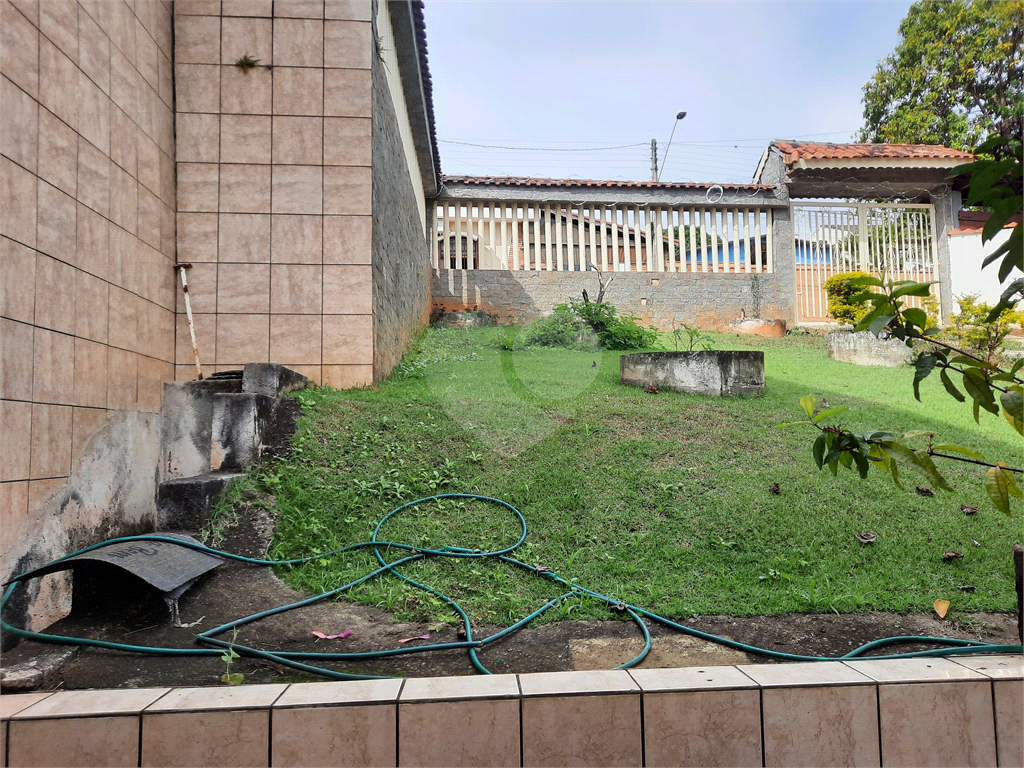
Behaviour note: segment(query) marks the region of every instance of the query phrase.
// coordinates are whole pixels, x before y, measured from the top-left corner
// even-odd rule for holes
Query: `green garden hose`
[[[228,647],[242,656],[264,659],[290,668],[333,679],[371,679],[383,676],[339,672],[303,661],[364,661],[400,655],[466,648],[473,666],[479,673],[491,674],[478,657],[477,651],[525,626],[560,602],[575,597],[591,597],[618,611],[629,615],[640,627],[645,645],[638,655],[615,669],[626,669],[641,663],[653,646],[645,618],[672,629],[748,653],[788,661],[831,661],[857,658],[874,649],[900,643],[920,643],[942,646],[935,649],[871,657],[876,658],[900,658],[978,653],[1022,653],[1022,645],[1002,645],[958,639],[921,636],[900,636],[871,641],[840,657],[800,655],[764,649],[694,629],[661,616],[577,585],[548,569],[531,565],[509,556],[526,541],[527,524],[520,511],[503,500],[475,494],[451,493],[421,498],[394,508],[377,523],[370,540],[303,558],[272,560],[244,557],[189,541],[153,534],[116,538],[85,548],[47,564],[57,564],[72,557],[113,544],[130,541],[163,541],[244,563],[265,566],[295,565],[370,547],[381,566],[350,582],[318,595],[240,618],[196,635],[197,648],[169,648],[133,645],[29,631],[9,625],[1,616],[17,586],[34,577],[29,572],[9,580],[0,603],[0,628],[14,635],[43,642],[104,648],[137,653],[176,656],[218,656]],[[342,594],[361,583],[387,573],[446,602],[462,621],[466,640],[370,652],[281,652],[267,651],[220,639],[219,635],[255,621]],[[495,558],[569,589],[518,622],[486,638],[474,640],[470,620],[464,609],[452,598],[399,572],[399,566],[429,557],[469,559]],[[449,546],[434,550],[377,539],[382,527],[390,518],[409,508],[432,501],[449,498],[482,501],[500,506],[514,514],[522,531],[516,543],[506,548],[488,552]],[[394,548],[410,553],[389,563],[381,553],[381,548]]]

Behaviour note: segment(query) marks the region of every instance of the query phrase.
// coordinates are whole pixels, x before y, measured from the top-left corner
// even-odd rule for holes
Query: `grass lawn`
[[[929,611],[935,598],[950,599],[956,612],[1015,608],[1011,544],[1021,539],[1021,518],[1005,518],[987,501],[977,469],[945,462],[942,469],[958,491],[925,498],[912,489],[925,478],[906,470],[902,492],[878,469],[864,482],[853,471],[819,472],[811,459],[812,428],[775,429],[775,424],[804,418],[797,399],[809,393],[851,410],[840,418],[854,428],[930,429],[941,442],[960,443],[1019,467],[1023,443],[1002,418],[983,413],[977,426],[968,406],[954,403],[934,376],[922,385],[923,404],[913,400],[912,369],[863,368],[830,360],[821,336],[792,336],[780,340],[714,334],[717,349],[763,349],[767,388],[763,397],[734,399],[647,392],[618,385],[618,352],[548,349],[504,352],[489,344],[499,329],[428,330],[406,362],[405,371],[376,388],[342,392],[323,387],[297,393],[305,408],[290,457],[262,466],[248,481],[276,495],[281,517],[271,556],[292,557],[368,540],[380,517],[403,501],[442,492],[471,492],[502,498],[521,510],[530,528],[517,557],[547,567],[592,589],[669,616],[870,610]],[[552,584],[500,562],[429,559],[407,566],[404,573],[456,598],[478,623],[510,624],[557,595]],[[379,538],[430,548],[448,545],[491,550],[513,543],[520,532],[511,513],[483,503],[446,501],[416,508],[387,522]],[[392,577],[371,580],[349,594],[353,599],[390,609],[405,620],[453,621],[449,607]],[[311,592],[327,591],[376,567],[372,553],[363,551],[280,571],[288,583]],[[569,600],[546,617],[608,618],[605,607]],[[877,533],[877,543],[864,546],[853,537],[859,532]],[[982,507],[973,517],[961,513],[961,502]],[[942,553],[963,552],[964,558],[944,563]]]

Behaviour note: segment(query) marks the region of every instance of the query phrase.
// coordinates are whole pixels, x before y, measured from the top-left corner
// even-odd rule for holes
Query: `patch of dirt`
[[[267,458],[274,458],[286,455],[291,451],[291,437],[295,434],[297,421],[302,415],[302,406],[294,397],[285,396],[278,399],[273,408],[269,419],[262,433],[263,446],[262,457]]]
[[[53,634],[87,637],[144,646],[195,648],[194,634],[244,616],[300,600],[307,596],[286,586],[268,568],[230,562],[203,577],[179,601],[182,623],[200,620],[194,629],[172,626],[168,609],[157,593],[131,589],[94,598],[87,604],[75,605],[71,615],[48,629]],[[974,614],[941,621],[933,615],[867,614],[815,614],[745,617],[705,616],[679,620],[691,628],[752,645],[795,654],[839,656],[868,641],[896,635],[924,635],[976,639],[1005,644],[1017,643],[1015,616],[1008,613]],[[454,624],[433,631],[428,625],[397,622],[385,611],[344,601],[322,601],[244,626],[236,642],[265,650],[361,652],[458,641]],[[642,635],[633,621],[612,619],[605,621],[562,621],[524,629],[479,651],[480,661],[492,671],[510,673],[611,668],[634,657],[643,647]],[[182,657],[135,654],[96,648],[82,648],[45,683],[46,687],[81,688],[218,685],[225,666],[218,656]],[[641,667],[694,666],[771,661],[650,623],[653,648]],[[405,654],[377,660],[321,663],[337,671],[414,677],[475,674],[466,650],[456,649],[420,654]],[[263,554],[273,533],[274,516],[269,497],[259,495],[239,508],[235,524],[225,530],[223,549],[249,556]],[[233,664],[232,671],[244,673],[244,684],[323,679],[243,656]],[[27,640],[5,655],[4,664],[17,664],[53,648]],[[352,636],[339,640],[320,640],[311,634],[315,629],[329,635],[351,630]],[[475,638],[486,637],[501,628],[484,626],[472,628]],[[429,633],[430,641],[398,642]],[[898,651],[924,649],[923,645],[903,645]]]

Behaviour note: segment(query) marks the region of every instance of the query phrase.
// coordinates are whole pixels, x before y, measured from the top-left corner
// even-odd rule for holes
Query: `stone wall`
[[[159,443],[158,416],[163,382],[173,378],[174,324],[175,191],[171,9],[168,2],[36,2],[3,0],[0,9],[0,381],[0,579],[66,553],[68,549],[151,524]],[[70,597],[65,577],[52,576],[27,593],[15,612],[33,628],[41,628],[67,612]]]
[[[382,42],[382,56],[373,60],[372,75],[373,147],[373,218],[372,259],[374,322],[374,381],[384,378],[401,358],[415,332],[427,321],[430,301],[429,254],[424,227],[424,209],[417,203],[416,188],[420,176],[418,166],[410,169],[410,163],[415,164],[415,154],[407,151],[402,138],[401,121],[408,122],[394,48],[386,2],[377,5],[377,33]]]
[[[793,321],[792,272],[765,274],[683,273],[615,273],[604,298],[624,313],[635,313],[643,324],[653,324],[664,330],[671,330],[674,323],[684,322],[714,329],[726,329],[730,321],[754,314],[755,293],[759,294],[760,317]],[[580,299],[584,288],[593,300],[600,290],[597,272],[478,270],[433,270],[433,303],[449,309],[477,308],[498,314],[500,318],[523,322],[550,313],[557,304]]]

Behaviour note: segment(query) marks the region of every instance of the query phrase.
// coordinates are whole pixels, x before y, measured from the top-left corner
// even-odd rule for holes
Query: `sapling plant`
[[[234,627],[232,634],[232,641],[221,655],[221,660],[226,664],[226,671],[221,677],[221,681],[229,685],[237,685],[241,684],[244,678],[244,673],[232,673],[231,668],[232,662],[240,657],[233,647],[238,635],[238,628]]]

